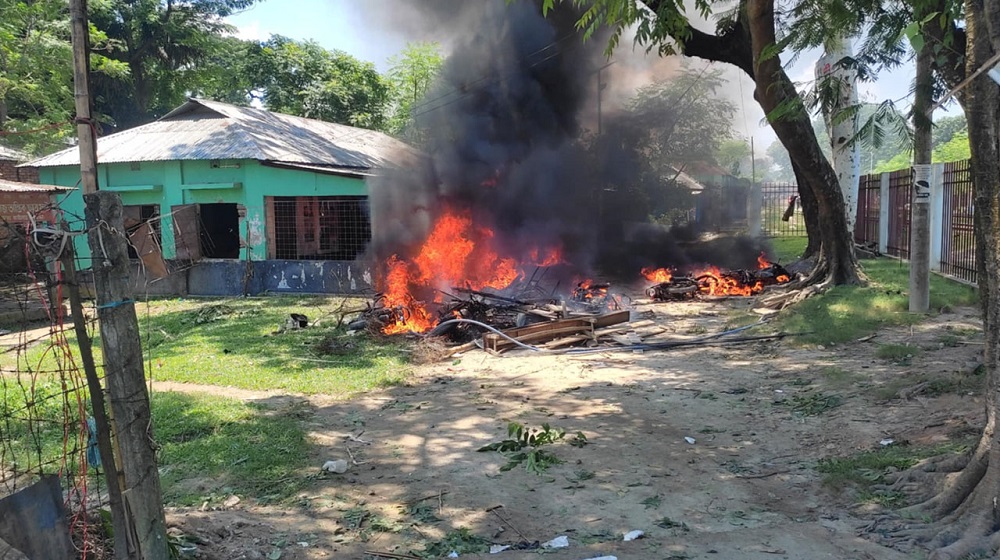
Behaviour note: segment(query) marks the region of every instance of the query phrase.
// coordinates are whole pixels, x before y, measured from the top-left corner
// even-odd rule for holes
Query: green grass
[[[836,286],[824,293],[810,298],[790,308],[788,312],[781,314],[774,323],[776,329],[791,332],[809,332],[798,339],[805,343],[826,344],[850,342],[871,334],[884,327],[910,325],[922,321],[923,315],[908,313],[908,266],[894,259],[883,258],[862,261],[862,267],[869,280],[868,286]],[[936,275],[931,275],[931,310],[947,307],[977,305],[975,290],[967,286]]]
[[[799,258],[804,251],[807,243],[807,237],[776,237],[769,240],[772,251],[768,253],[769,257],[778,262],[784,264],[789,263]]]
[[[875,354],[876,358],[896,363],[905,364],[909,364],[910,360],[921,352],[919,347],[906,344],[880,344],[877,348]]]
[[[885,484],[887,474],[911,468],[921,460],[939,455],[962,452],[968,449],[969,441],[960,441],[929,447],[921,447],[905,445],[892,445],[846,457],[823,459],[818,462],[816,468],[823,475],[823,483],[836,490],[851,488],[857,490],[860,501],[868,503],[878,503],[887,507],[897,507],[901,505],[904,498],[901,494],[883,489],[878,486]]]
[[[333,329],[334,316],[327,315],[340,306],[341,298],[270,297],[259,299],[197,300],[160,300],[136,304],[141,338],[148,368],[147,374],[157,380],[229,386],[255,390],[280,390],[308,394],[321,393],[345,398],[375,388],[400,384],[405,378],[407,370],[400,343],[376,341],[364,336],[350,337],[351,351],[325,356],[316,348],[325,337],[343,335]],[[35,347],[19,358],[8,355],[0,356],[0,369],[43,370],[57,369],[54,359],[43,345]],[[330,326],[321,326],[275,334],[288,318],[290,313],[303,313],[312,321],[325,317]],[[99,337],[95,336],[95,359],[101,360]],[[75,336],[70,336],[70,346],[76,348]]]
[[[224,500],[229,493],[265,501],[286,499],[303,486],[306,480],[302,471],[309,463],[309,444],[300,420],[291,414],[283,414],[264,407],[228,398],[163,392],[154,394],[152,400],[153,422],[156,440],[161,446],[159,458],[164,497],[167,502],[185,505],[192,505],[215,499]]]
[[[305,483],[301,471],[309,461],[309,444],[299,418],[229,398],[162,392],[153,395],[151,401],[155,442],[159,445],[158,459],[165,501],[170,504],[191,505],[214,500],[223,501],[230,493],[263,500],[287,498]],[[34,398],[7,382],[1,386],[7,388],[0,396],[0,416],[6,419],[1,430],[4,452],[0,457],[3,467],[15,466],[15,472],[58,472],[66,455],[65,474],[77,474],[80,463],[74,449],[82,451],[86,445],[86,435],[79,427],[79,411],[84,410],[89,416],[89,401],[76,399],[86,391],[71,392],[64,407],[59,386],[53,379],[43,380],[35,386]],[[69,445],[64,449],[63,422],[70,427]],[[33,404],[26,408],[26,400]]]

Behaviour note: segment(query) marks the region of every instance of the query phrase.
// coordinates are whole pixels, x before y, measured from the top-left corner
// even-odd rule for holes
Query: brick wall
[[[39,176],[38,169],[33,167],[29,168],[18,168],[17,166],[20,162],[13,160],[8,160],[0,159],[0,179],[38,184],[39,182]]]

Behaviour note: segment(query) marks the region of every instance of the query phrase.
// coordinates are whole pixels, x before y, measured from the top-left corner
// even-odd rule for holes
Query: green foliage
[[[475,554],[488,552],[490,547],[490,540],[474,534],[468,529],[463,527],[447,533],[444,538],[429,545],[424,550],[414,552],[421,558],[431,559],[444,558],[453,551],[460,556],[468,554]]]
[[[788,404],[794,413],[804,416],[817,416],[826,412],[843,404],[843,398],[838,395],[829,395],[816,393],[803,396],[799,395],[794,396],[783,404]]]
[[[565,437],[565,431],[558,428],[553,428],[547,423],[543,424],[541,429],[527,429],[522,425],[516,422],[509,422],[508,427],[508,438],[479,448],[477,452],[499,452],[505,455],[508,460],[507,464],[501,467],[501,471],[508,471],[523,464],[528,471],[539,475],[546,471],[550,466],[561,463],[559,458],[540,448],[557,442]]]
[[[391,87],[388,81],[379,74],[372,63],[361,61],[342,51],[325,49],[314,41],[299,41],[273,34],[270,39],[248,53],[250,60],[247,66],[249,84],[263,92],[263,101],[268,110],[365,128],[382,130],[387,126]]]
[[[398,55],[390,58],[388,71],[386,76],[392,88],[392,111],[387,127],[389,133],[403,135],[410,139],[419,139],[421,135],[419,130],[413,130],[413,114],[415,109],[421,110],[420,104],[428,94],[444,62],[438,43],[423,42],[407,44],[406,48]]]
[[[91,84],[96,110],[107,121],[119,127],[128,127],[147,122],[180,104],[188,93],[197,90],[198,81],[205,75],[207,63],[231,42],[224,36],[233,29],[223,21],[224,17],[253,4],[256,0],[190,0],[183,2],[159,0],[95,0],[88,4],[89,15],[92,25],[106,34],[108,41],[100,51],[107,58],[128,69],[127,75],[94,75]]]
[[[68,10],[65,0],[0,0],[0,67],[0,131],[19,133],[2,137],[5,143],[32,153],[48,151],[59,146],[63,140],[73,135],[74,129],[68,122],[73,110],[72,71],[72,56],[69,38]],[[36,132],[25,133],[54,123],[67,123],[63,125]],[[102,38],[94,31],[92,41],[99,44]],[[95,66],[99,71],[102,66],[98,62]]]

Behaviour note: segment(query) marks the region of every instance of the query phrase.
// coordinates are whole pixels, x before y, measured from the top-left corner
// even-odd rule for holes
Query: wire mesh
[[[371,226],[367,198],[343,196],[317,196],[313,197],[275,197],[273,201],[273,231],[271,235],[274,245],[274,257],[280,260],[354,260],[365,252],[371,239]]]

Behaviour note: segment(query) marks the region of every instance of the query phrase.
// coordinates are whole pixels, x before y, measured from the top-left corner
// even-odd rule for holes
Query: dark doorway
[[[200,237],[202,253],[205,258],[235,259],[239,258],[240,245],[239,228],[239,216],[236,203],[214,203],[212,204],[200,204],[200,214],[201,228]]]

